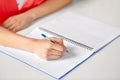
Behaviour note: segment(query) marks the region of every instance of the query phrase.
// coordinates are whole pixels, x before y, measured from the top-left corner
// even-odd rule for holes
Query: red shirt
[[[26,0],[25,4],[23,5],[21,9],[18,8],[18,4],[19,5],[16,0],[0,0],[0,24],[4,22],[8,17],[21,13],[34,7],[44,2],[45,1],[47,0]]]

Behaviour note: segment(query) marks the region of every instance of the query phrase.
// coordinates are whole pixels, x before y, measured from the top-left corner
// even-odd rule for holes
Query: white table
[[[62,79],[65,80],[120,80],[120,42],[120,38],[119,38],[113,42],[103,49],[93,56],[88,60],[86,62],[79,66]],[[48,16],[41,19],[41,25],[49,21],[58,16],[64,12],[68,10],[72,10],[78,12],[78,13],[100,21],[110,25],[112,25],[115,27],[120,27],[120,0],[74,0],[72,4],[65,8],[53,14]],[[54,80],[53,78],[47,75],[32,68],[20,62],[5,55],[1,54],[0,55],[0,80]],[[34,28],[32,27],[29,28],[21,32],[23,34],[32,30]]]

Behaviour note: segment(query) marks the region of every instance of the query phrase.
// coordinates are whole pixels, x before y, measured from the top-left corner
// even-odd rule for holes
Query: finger
[[[16,25],[14,25],[14,27],[10,30],[14,32],[15,32],[20,30],[20,26]]]
[[[53,44],[52,44],[51,48],[59,51],[64,51],[65,47],[62,45],[55,43]]]
[[[14,28],[10,31],[16,32],[20,29]]]
[[[4,21],[3,24],[6,28],[10,23],[10,21],[8,19]]]
[[[53,41],[54,41],[59,44],[63,45],[63,40],[59,38],[53,37],[49,38]]]
[[[49,55],[47,59],[48,60],[55,60],[61,58],[63,56],[53,55]]]
[[[6,23],[8,24],[3,24],[4,27],[8,29],[10,27],[15,23]]]
[[[50,51],[49,49],[49,54],[47,55],[56,55],[61,56],[62,54],[62,52],[60,51],[56,51],[58,50],[51,49]]]
[[[16,24],[12,24],[11,26],[7,27],[7,29],[12,30],[16,27]]]
[[[16,21],[8,19],[9,20],[7,20],[2,24],[6,27],[4,28],[7,28],[14,24]]]

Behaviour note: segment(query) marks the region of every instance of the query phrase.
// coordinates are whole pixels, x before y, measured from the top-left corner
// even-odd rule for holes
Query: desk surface
[[[113,42],[103,49],[93,56],[83,64],[79,66],[66,76],[62,79],[65,80],[92,80],[120,80],[120,42],[120,38],[119,38]],[[120,27],[120,4],[119,6],[120,0],[74,0],[72,4],[61,10],[55,13],[41,19],[41,25],[48,21],[49,21],[58,16],[64,12],[68,10],[71,10],[79,13],[80,14],[81,14],[105,23],[111,25],[112,25],[115,27]],[[5,55],[1,54],[0,55],[0,80],[54,80],[54,79],[45,74],[34,69],[24,64],[9,57]],[[31,27],[24,30],[20,32],[23,33],[23,34],[33,29],[33,27]]]

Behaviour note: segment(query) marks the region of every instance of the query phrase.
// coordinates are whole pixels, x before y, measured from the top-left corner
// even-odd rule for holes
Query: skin
[[[49,14],[58,10],[62,8],[71,2],[71,0],[47,0],[46,2],[36,7],[25,12],[21,14],[9,17],[3,24],[3,25],[5,28],[15,32],[20,30],[23,29],[29,25],[35,20],[39,18]]]
[[[54,12],[62,8],[67,5],[72,1],[70,0],[47,0],[47,1],[40,5],[25,12],[14,16],[9,17],[2,25],[1,23],[0,30],[0,45],[5,46],[16,48],[31,52],[39,56],[44,59],[48,60],[52,60],[61,58],[66,49],[66,47],[64,45],[63,40],[54,37],[50,38],[51,40],[55,41],[55,44],[52,43],[46,39],[39,39],[41,40],[26,37],[15,33],[15,32],[25,28],[30,25],[33,21],[39,18]]]

